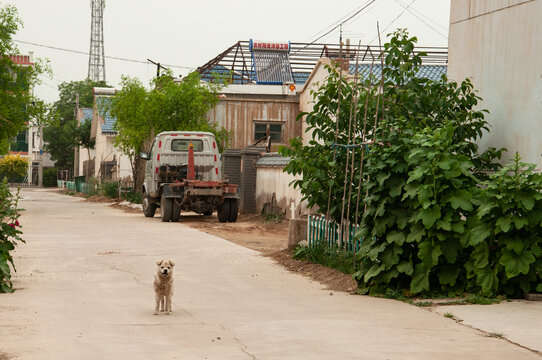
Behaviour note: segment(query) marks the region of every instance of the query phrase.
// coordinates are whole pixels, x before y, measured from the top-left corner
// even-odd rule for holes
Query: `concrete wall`
[[[514,155],[515,151],[519,151],[524,161],[537,164],[538,169],[542,168],[542,142],[540,138],[542,127],[542,0],[451,0],[448,75],[450,79],[461,81],[466,77],[470,77],[483,100],[479,107],[490,111],[486,118],[492,126],[489,134],[485,134],[479,143],[482,150],[488,147],[505,147],[509,150],[505,162]]]
[[[290,206],[293,201],[296,207],[296,217],[300,217],[301,215],[308,214],[306,203],[301,201],[302,196],[300,192],[289,185],[290,181],[300,178],[283,172],[283,167],[258,167],[256,178],[256,211],[261,213],[264,204],[271,201],[274,192],[276,195],[277,205],[286,211],[286,218],[291,218]]]

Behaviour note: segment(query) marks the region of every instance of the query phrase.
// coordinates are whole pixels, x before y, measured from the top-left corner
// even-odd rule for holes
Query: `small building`
[[[100,115],[101,105],[115,94],[115,89],[109,88],[93,87],[94,104],[92,115],[91,138],[96,140],[94,155],[94,177],[98,178],[102,181],[123,179],[132,176],[131,163],[129,157],[120,151],[115,145],[115,140],[117,133],[114,126],[116,119],[112,117],[107,113],[104,116]]]
[[[94,160],[96,156],[96,152],[95,149],[88,149],[81,147],[75,148],[74,165],[74,176],[94,177],[95,169]],[[77,108],[77,112],[76,117],[77,125],[80,126],[90,122],[92,125],[93,115],[93,108]]]

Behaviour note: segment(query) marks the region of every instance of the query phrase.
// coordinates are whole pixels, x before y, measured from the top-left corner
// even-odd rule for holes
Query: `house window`
[[[254,125],[254,141],[259,140],[268,136],[271,136],[272,141],[276,142],[280,142],[282,139],[282,130],[283,124],[274,122],[275,123],[266,122],[268,123],[262,122],[256,122]]]

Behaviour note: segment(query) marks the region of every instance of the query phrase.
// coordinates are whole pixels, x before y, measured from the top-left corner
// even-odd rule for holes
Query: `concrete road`
[[[24,190],[22,205],[26,210],[21,220],[27,244],[19,247],[15,254],[18,271],[14,279],[18,290],[13,294],[0,294],[0,357],[24,360],[71,359],[146,359],[472,359],[540,359],[539,355],[498,338],[487,337],[477,331],[431,312],[396,301],[331,292],[301,276],[289,273],[268,259],[253,251],[176,223],[162,224],[158,218],[148,219],[138,214],[129,214],[102,204],[84,202],[80,199],[40,190]],[[153,315],[154,297],[152,283],[156,259],[172,258],[176,263],[173,315]]]

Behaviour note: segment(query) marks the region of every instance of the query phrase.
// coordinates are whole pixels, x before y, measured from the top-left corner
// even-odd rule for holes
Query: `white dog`
[[[161,260],[157,262],[157,271],[154,278],[155,301],[156,300],[154,315],[157,315],[160,310],[165,312],[166,316],[171,313],[171,299],[174,290],[173,273],[174,262],[170,260]]]

